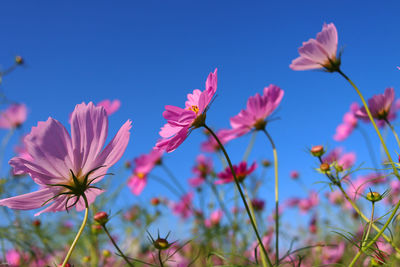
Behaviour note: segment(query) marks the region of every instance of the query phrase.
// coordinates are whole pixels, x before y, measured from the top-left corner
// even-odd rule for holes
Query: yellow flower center
[[[193,105],[189,108],[187,109],[190,110],[196,113],[196,116],[198,114],[199,110],[198,106],[194,105]]]
[[[136,175],[139,179],[143,179],[145,176],[145,174],[141,172],[137,172],[139,173],[136,173]]]

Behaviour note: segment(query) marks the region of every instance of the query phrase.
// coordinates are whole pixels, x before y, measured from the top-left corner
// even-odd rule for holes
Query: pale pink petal
[[[317,63],[310,59],[301,56],[293,60],[289,67],[293,70],[304,70],[317,69],[322,67],[321,64]]]
[[[141,193],[145,187],[147,183],[147,179],[145,178],[139,178],[135,175],[134,175],[129,179],[128,184],[128,186],[133,194],[137,195],[137,196],[141,194]]]
[[[107,115],[110,115],[114,113],[119,109],[121,104],[119,100],[117,99],[111,102],[109,99],[107,99],[98,103],[97,106],[102,106],[106,111]]]
[[[328,54],[330,58],[332,58],[336,57],[337,48],[338,44],[338,37],[337,30],[333,23],[329,23],[331,24],[324,24],[323,27],[322,31],[318,33],[316,39],[324,48]]]
[[[6,206],[12,209],[25,210],[36,209],[42,207],[43,204],[48,200],[52,198],[55,194],[54,189],[48,188],[42,188],[37,191],[8,198],[0,200],[0,206]]]

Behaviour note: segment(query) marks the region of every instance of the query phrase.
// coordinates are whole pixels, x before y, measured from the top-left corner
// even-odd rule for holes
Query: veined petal
[[[316,39],[324,48],[328,54],[330,58],[336,57],[337,48],[338,44],[338,37],[337,30],[333,23],[329,23],[331,24],[324,24],[323,27],[322,31],[318,33]]]
[[[293,60],[289,67],[293,70],[306,70],[322,68],[322,66],[314,61],[310,59],[301,56]]]
[[[328,57],[329,57],[328,53],[324,49],[315,39],[310,39],[310,40],[302,44],[304,45],[298,49],[300,56],[307,58],[317,63],[321,64],[321,66],[327,62],[328,62]]]
[[[102,107],[95,107],[91,101],[88,105],[84,103],[76,105],[75,109],[72,114],[71,123],[71,127],[72,143],[74,155],[74,171],[77,172],[83,168],[91,164],[91,162],[95,161],[97,156],[100,152],[104,145],[106,140],[108,127],[108,120],[106,110]]]
[[[0,200],[0,205],[2,206],[6,206],[13,209],[25,210],[36,209],[42,207],[42,206],[46,201],[50,199],[55,195],[54,190],[53,190],[49,188],[45,188],[29,193],[21,195]]]
[[[45,122],[39,122],[37,126],[32,128],[31,132],[25,137],[24,141],[28,152],[33,158],[35,165],[39,166],[47,171],[52,176],[56,178],[62,178],[67,179],[70,175],[70,169],[73,169],[73,158],[71,140],[67,130],[56,120],[50,118]]]

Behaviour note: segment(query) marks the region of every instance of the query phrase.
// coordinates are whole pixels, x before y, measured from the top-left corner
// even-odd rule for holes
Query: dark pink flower
[[[343,121],[336,129],[336,133],[334,136],[334,140],[338,141],[342,141],[346,139],[353,131],[356,127],[358,123],[358,120],[354,113],[358,110],[359,110],[359,105],[356,103],[352,103],[350,107],[350,111],[344,114]]]
[[[193,192],[190,192],[181,197],[180,201],[175,203],[175,202],[170,203],[170,207],[172,208],[172,212],[177,215],[181,216],[182,219],[186,219],[190,217],[191,216],[193,212],[191,207],[193,198],[194,196]]]
[[[375,95],[368,100],[368,106],[370,110],[372,117],[378,120],[382,120],[381,124],[385,122],[386,120],[390,121],[395,119],[396,115],[395,110],[395,105],[392,105],[394,101],[395,97],[394,90],[393,88],[386,88],[384,94]],[[364,106],[357,111],[356,111],[355,115],[359,118],[363,119],[364,121],[369,122],[370,120]]]
[[[247,162],[240,162],[240,164],[238,165],[233,165],[233,169],[239,182],[241,182],[250,174],[257,168],[257,164],[255,161],[248,169],[247,164]],[[217,176],[218,176],[219,180],[215,181],[215,184],[224,184],[229,183],[234,181],[234,178],[232,173],[230,167],[227,167],[224,171],[220,172]]]
[[[266,124],[266,120],[269,115],[277,108],[281,101],[285,92],[277,86],[273,85],[268,85],[270,86],[264,88],[264,92],[262,96],[258,93],[254,96],[250,97],[247,102],[247,109],[241,110],[239,114],[231,118],[230,121],[232,129],[232,133],[239,137],[245,134],[254,129],[261,130],[265,128]]]
[[[128,181],[128,186],[134,195],[139,195],[147,184],[147,176],[150,172],[155,166],[155,165],[159,163],[164,152],[161,150],[157,150],[153,149],[149,154],[144,154],[134,159],[135,168],[133,169],[133,173]]]
[[[340,64],[340,60],[336,56],[337,52],[338,40],[338,36],[336,28],[334,24],[330,23],[331,24],[324,24],[321,32],[318,33],[316,39],[310,39],[306,42],[303,42],[303,45],[298,50],[300,57],[294,59],[290,65],[290,68],[294,70],[302,70],[319,69],[324,68],[328,71],[334,71],[338,70]]]
[[[18,127],[24,123],[27,117],[27,109],[25,105],[23,104],[12,104],[5,110],[0,113],[0,128],[9,129],[17,128]]]
[[[188,181],[191,186],[196,187],[201,186],[204,182],[208,174],[209,175],[212,171],[213,166],[212,163],[212,159],[208,158],[201,154],[196,158],[197,163],[192,169],[192,171],[196,176],[192,178],[191,177]]]
[[[114,113],[119,109],[121,104],[119,100],[118,99],[111,101],[108,99],[101,101],[98,104],[97,102],[97,106],[102,106],[106,111],[108,116]]]
[[[161,129],[159,133],[162,139],[156,143],[156,148],[172,152],[184,141],[190,132],[190,130],[203,126],[205,119],[208,106],[216,93],[217,85],[217,69],[215,69],[214,73],[210,73],[206,81],[205,91],[200,91],[199,89],[195,89],[192,94],[187,95],[187,100],[185,104],[185,109],[179,107],[167,105],[163,113],[163,117],[168,121]]]
[[[264,200],[255,198],[251,200],[252,205],[255,211],[261,211],[263,210],[265,205],[265,201]]]
[[[108,117],[103,107],[96,107],[91,103],[87,104],[83,103],[77,105],[72,115],[71,124],[71,136],[60,122],[52,118],[44,122],[39,122],[24,139],[27,151],[31,157],[30,160],[19,157],[12,158],[9,163],[13,167],[16,174],[28,173],[40,187],[38,191],[18,196],[0,200],[0,205],[15,209],[29,210],[39,208],[46,204],[51,204],[47,207],[34,215],[38,215],[44,212],[62,211],[76,204],[76,208],[79,212],[85,208],[84,197],[85,195],[90,205],[103,190],[91,186],[100,181],[106,174],[108,169],[118,161],[126,149],[129,139],[131,124],[130,119],[125,123],[107,146],[103,148],[106,141],[108,128]]]

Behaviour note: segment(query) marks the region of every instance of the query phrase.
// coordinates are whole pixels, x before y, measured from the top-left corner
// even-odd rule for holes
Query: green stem
[[[371,142],[367,134],[364,129],[362,129],[359,125],[358,127],[357,125],[356,130],[357,128],[363,137],[367,146],[368,151],[373,164],[376,169],[379,169],[378,164],[378,160],[377,162],[376,156],[372,147]]]
[[[345,78],[352,86],[355,89],[361,100],[367,113],[369,118],[371,121],[376,132],[377,133],[384,150],[387,157],[387,158],[392,166],[394,173],[399,180],[400,180],[399,174],[397,170],[391,157],[385,142],[381,134],[379,129],[376,124],[373,117],[372,116],[369,108],[362,94],[355,84],[354,84],[340,69],[336,71]]]
[[[231,217],[229,212],[228,211],[221,198],[217,191],[216,187],[215,186],[212,182],[207,180],[207,182],[210,186],[216,198],[219,205],[223,211],[228,220],[231,225],[233,225],[233,221]]]
[[[276,240],[275,244],[276,254],[276,264],[278,267],[279,263],[279,187],[278,166],[278,159],[276,147],[274,142],[272,138],[266,130],[264,127],[263,131],[266,135],[270,142],[273,149],[274,163],[275,184],[275,232]]]
[[[375,206],[375,202],[372,202],[372,206],[371,217],[365,237],[362,243],[361,248],[365,246],[367,242],[371,229],[373,222]]]
[[[392,132],[396,140],[399,147],[400,147],[400,141],[398,135],[395,130],[392,124],[386,119],[385,120],[386,124],[388,125]]]
[[[102,226],[107,235],[112,243],[119,253],[123,258],[125,261],[129,266],[134,266],[127,258],[120,249],[110,234],[105,224],[102,224]]]
[[[243,157],[242,161],[247,161],[248,158],[254,146],[256,138],[257,133],[255,130],[252,134],[250,141],[247,147]]]
[[[87,222],[89,210],[89,207],[87,199],[85,195],[82,196],[85,202],[85,213],[83,221],[77,234],[63,262],[61,267],[65,267],[65,266],[68,262],[69,258],[70,258],[75,247],[84,229]]]
[[[244,205],[249,218],[252,226],[257,238],[262,251],[264,254],[267,260],[269,266],[273,266],[269,258],[265,248],[262,242],[262,240],[258,232],[253,219],[250,212],[249,207],[246,200],[243,192],[240,185],[235,172],[233,168],[233,166],[227,153],[224,147],[221,142],[217,136],[208,126],[204,124],[203,127],[205,127],[213,136],[218,143],[225,156],[231,171],[234,178],[235,183],[240,194],[242,201]]]
[[[160,267],[163,267],[164,266],[163,263],[161,256],[161,251],[159,248],[158,255],[159,261],[160,263]]]
[[[184,188],[182,186],[178,180],[169,169],[166,165],[162,163],[161,165],[162,167],[171,179],[172,179],[174,183],[177,187],[182,193],[184,195],[186,192]]]

